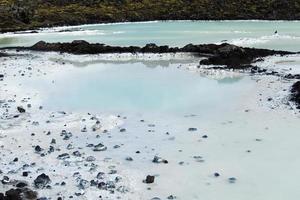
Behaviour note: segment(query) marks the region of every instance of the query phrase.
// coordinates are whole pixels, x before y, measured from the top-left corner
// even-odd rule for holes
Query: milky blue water
[[[50,110],[89,111],[94,111],[112,113],[153,113],[178,114],[182,116],[186,114],[215,113],[229,111],[247,90],[253,88],[253,82],[247,77],[227,78],[219,80],[215,80],[203,77],[196,73],[189,72],[183,69],[178,69],[179,63],[172,63],[167,67],[159,66],[159,62],[150,67],[140,62],[132,63],[115,63],[97,63],[89,65],[85,67],[75,67],[68,71],[64,76],[52,77],[51,74],[46,77],[30,80],[23,84],[36,89],[40,91],[44,107]],[[225,102],[227,106],[219,102],[221,98]]]
[[[49,42],[69,42],[73,40],[83,39],[93,43],[97,42],[112,45],[123,45],[121,46],[136,45],[140,46],[153,42],[160,45],[181,46],[191,43],[199,44],[206,43],[214,43],[227,42],[242,46],[258,47],[265,48],[296,51],[300,51],[300,21],[168,21],[166,22],[154,22],[132,23],[103,24],[95,25],[88,25],[73,27],[63,27],[43,30],[38,33],[26,34],[0,34],[0,47],[9,46],[29,46],[41,40]],[[279,34],[273,34],[277,30]]]

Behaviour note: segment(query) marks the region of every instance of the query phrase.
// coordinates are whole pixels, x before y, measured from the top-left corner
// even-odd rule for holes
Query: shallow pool
[[[87,110],[111,113],[121,112],[142,113],[154,113],[177,114],[183,115],[192,114],[226,112],[237,104],[244,92],[253,87],[253,81],[248,77],[241,76],[216,80],[210,79],[195,73],[189,72],[180,68],[187,63],[176,62],[170,63],[165,67],[166,61],[130,62],[122,62],[101,62],[90,64],[85,67],[72,67],[63,75],[56,77],[49,76],[39,79],[32,79],[32,81],[24,83],[27,87],[32,87],[40,91],[44,106],[51,110],[66,109],[71,111],[78,110]],[[197,62],[190,65],[197,65]]]

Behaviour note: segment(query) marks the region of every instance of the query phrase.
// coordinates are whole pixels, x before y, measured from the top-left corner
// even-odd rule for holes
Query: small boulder
[[[21,113],[25,113],[26,111],[23,107],[19,106],[18,105],[17,110]]]
[[[145,180],[145,183],[148,184],[154,183],[155,177],[156,176],[148,175],[147,176]]]
[[[47,177],[47,175],[43,173],[44,174],[39,175],[34,181],[34,184],[36,188],[41,189],[45,188],[50,182],[51,184],[51,181],[49,177],[48,175]]]
[[[107,147],[101,143],[100,143],[96,145],[95,145],[93,149],[93,151],[103,151],[107,150]]]

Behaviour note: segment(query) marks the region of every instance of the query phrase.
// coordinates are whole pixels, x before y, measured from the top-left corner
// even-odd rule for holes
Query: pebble
[[[153,163],[157,163],[157,164],[161,163],[168,164],[168,161],[158,156],[154,156],[153,160],[152,161]]]
[[[60,154],[57,158],[57,159],[62,160],[64,160],[70,158],[70,155],[67,153],[62,153],[64,154]]]
[[[93,151],[103,151],[107,150],[107,147],[105,146],[101,143],[100,143],[96,145],[95,145],[93,149]]]
[[[148,184],[154,183],[155,177],[156,176],[148,175],[147,176],[145,180],[145,183]]]
[[[231,178],[228,178],[229,183],[234,183],[238,180],[234,177],[229,177]]]
[[[18,105],[17,110],[21,113],[25,113],[26,111],[23,107],[19,106]]]
[[[189,128],[188,131],[192,132],[197,131],[197,128]]]

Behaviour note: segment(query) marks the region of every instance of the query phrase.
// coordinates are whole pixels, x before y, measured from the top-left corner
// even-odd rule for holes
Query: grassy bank
[[[0,31],[9,31],[29,29],[33,28],[63,25],[74,25],[86,23],[116,22],[131,21],[160,20],[207,20],[240,19],[250,19],[289,20],[300,19],[300,2],[292,0],[233,0],[229,1],[225,0],[157,0],[153,1],[147,0],[77,0],[28,0],[24,1],[18,0],[0,0]]]

